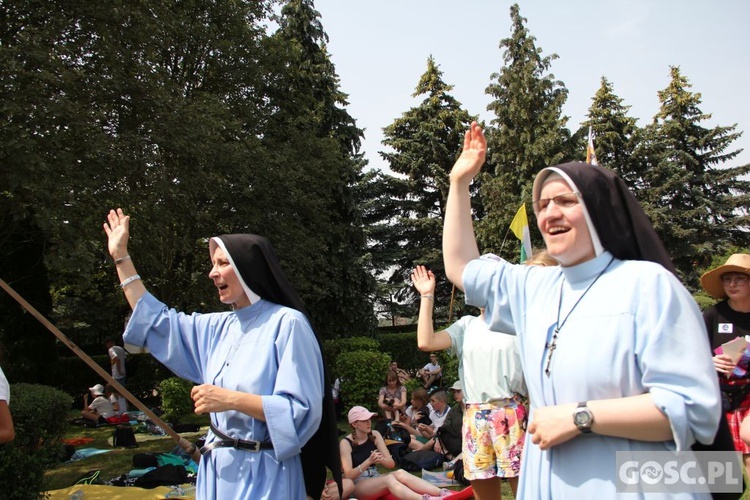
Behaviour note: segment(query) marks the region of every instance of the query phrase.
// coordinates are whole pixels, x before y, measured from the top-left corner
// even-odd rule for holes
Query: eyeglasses
[[[748,276],[738,275],[726,275],[721,277],[721,282],[722,280],[723,285],[730,285],[733,283],[739,286],[743,286],[743,285],[747,284],[749,279]]]
[[[578,204],[580,193],[576,192],[570,192],[568,193],[563,193],[550,198],[542,198],[532,202],[532,205],[535,212],[545,211],[551,202],[552,202],[559,207],[564,208],[569,208]]]

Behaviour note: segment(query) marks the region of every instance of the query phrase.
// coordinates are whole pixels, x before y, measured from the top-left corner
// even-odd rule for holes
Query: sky
[[[702,94],[701,110],[713,116],[701,124],[706,128],[735,125],[744,135],[733,143],[733,149],[745,149],[728,167],[750,163],[750,33],[746,26],[750,19],[750,0],[519,0],[520,13],[543,56],[558,54],[549,71],[570,91],[563,113],[569,117],[568,128],[574,133],[581,125],[604,76],[641,127],[651,122],[660,107],[657,92],[668,87],[670,66],[678,66],[696,93]],[[378,152],[384,150],[382,129],[424,99],[411,97],[431,54],[443,73],[443,82],[454,86],[451,93],[469,113],[488,121],[494,116],[485,110],[491,99],[485,92],[492,75],[503,68],[503,54],[498,43],[511,35],[510,6],[515,2],[499,0],[313,0],[329,39],[328,49],[339,76],[342,91],[349,95],[348,112],[366,132],[362,148],[371,168],[388,169]]]

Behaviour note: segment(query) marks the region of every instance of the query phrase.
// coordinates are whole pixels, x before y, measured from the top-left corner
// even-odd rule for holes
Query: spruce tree
[[[705,268],[716,254],[723,254],[730,245],[746,247],[748,243],[747,225],[750,184],[745,178],[750,170],[750,165],[730,165],[741,150],[732,149],[732,144],[741,134],[735,131],[737,125],[708,127],[703,124],[712,117],[700,110],[701,94],[690,91],[692,86],[677,67],[670,67],[670,84],[658,93],[661,106],[652,123],[645,128],[643,140],[637,152],[642,174],[643,189],[638,192],[646,210],[672,257],[674,263],[687,285],[694,290],[698,288],[699,269]]]
[[[578,138],[575,149],[581,153],[573,159],[584,161],[588,138],[589,127],[593,130],[595,151],[599,166],[606,168],[611,168],[633,188],[637,186],[637,174],[632,158],[638,133],[637,120],[627,115],[631,107],[623,104],[623,99],[617,96],[613,91],[613,86],[605,77],[601,77],[601,85],[592,99],[592,103],[588,113],[588,118],[576,134]]]
[[[433,269],[437,277],[436,305],[448,304],[451,291],[444,274],[441,250],[442,225],[449,184],[448,176],[461,148],[464,134],[473,118],[450,93],[453,87],[442,80],[442,73],[431,55],[427,61],[427,68],[417,84],[413,97],[425,96],[420,104],[410,109],[383,130],[385,137],[383,144],[390,147],[392,151],[381,153],[394,175],[385,175],[392,219],[386,222],[388,228],[386,238],[394,269],[389,281],[399,290],[394,294],[399,301],[416,298],[410,278],[414,266],[420,263]]]
[[[477,227],[478,239],[482,250],[500,253],[504,237],[513,218],[521,203],[525,203],[530,221],[534,219],[531,210],[531,186],[534,177],[541,169],[566,159],[565,145],[571,133],[565,128],[567,118],[562,115],[562,108],[567,98],[568,90],[549,72],[556,55],[542,56],[542,49],[536,46],[536,40],[525,27],[526,19],[520,15],[518,4],[514,4],[510,10],[512,25],[511,36],[500,41],[499,47],[503,50],[504,66],[491,76],[492,82],[485,91],[494,99],[486,108],[495,115],[487,132],[488,138],[488,164],[484,169],[481,192],[482,202],[487,214]],[[506,258],[517,260],[519,246],[516,239],[512,245],[506,243],[503,254]],[[532,241],[541,247],[541,239],[532,227]]]
[[[289,262],[317,328],[328,337],[368,334],[375,325],[373,306],[376,285],[367,251],[359,200],[365,176],[363,169],[366,163],[359,151],[363,133],[346,110],[347,95],[341,91],[338,76],[326,48],[328,38],[311,0],[290,0],[282,6],[278,30],[270,42],[284,54],[285,68],[281,68],[268,90],[273,110],[265,132],[264,142],[270,150],[284,149],[286,153],[272,162],[300,194],[292,197],[279,191],[271,206],[288,206],[297,222],[278,219],[270,230],[279,233],[280,224],[286,230],[278,236],[296,249]]]

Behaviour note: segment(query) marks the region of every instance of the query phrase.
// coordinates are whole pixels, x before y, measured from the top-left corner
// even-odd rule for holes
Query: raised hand
[[[117,259],[127,255],[127,246],[129,238],[129,223],[130,217],[125,215],[120,207],[115,211],[114,209],[110,210],[107,216],[107,221],[103,225],[104,230],[108,238],[108,249],[113,259]]]
[[[477,122],[472,122],[470,127],[465,134],[462,152],[452,169],[450,175],[451,181],[464,183],[468,184],[479,172],[486,159],[487,145],[485,137],[481,128]]]
[[[434,294],[436,286],[436,280],[433,272],[422,265],[417,265],[412,273],[412,282],[416,289],[420,295],[429,294]]]

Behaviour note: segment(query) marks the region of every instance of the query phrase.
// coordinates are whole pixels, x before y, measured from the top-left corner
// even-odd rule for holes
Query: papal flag
[[[521,243],[521,255],[520,262],[522,263],[532,255],[532,249],[527,214],[525,208],[525,204],[522,204],[515,215],[510,225],[510,228]]]
[[[592,127],[589,125],[588,141],[586,157],[586,163],[594,165],[598,165],[598,163],[594,147]]]

